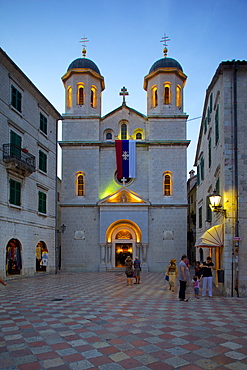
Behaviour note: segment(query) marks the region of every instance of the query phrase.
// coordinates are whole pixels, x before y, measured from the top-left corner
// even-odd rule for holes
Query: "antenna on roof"
[[[164,49],[163,50],[164,54],[164,58],[168,57],[167,56],[168,49],[167,48],[167,42],[171,40],[166,35],[165,33],[164,35],[160,41],[161,42],[163,42]]]
[[[86,55],[86,43],[90,41],[87,39],[88,38],[84,36],[84,38],[83,36],[79,42],[82,43],[82,47],[83,47],[82,51],[82,55],[85,59]]]

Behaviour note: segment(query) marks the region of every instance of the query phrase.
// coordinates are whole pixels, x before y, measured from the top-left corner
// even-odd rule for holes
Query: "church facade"
[[[62,79],[66,96],[66,105],[62,123],[62,139],[59,143],[62,149],[62,183],[60,203],[61,223],[67,227],[61,235],[61,266],[63,270],[106,271],[122,267],[127,255],[140,257],[144,271],[164,271],[171,258],[179,259],[187,249],[187,224],[186,153],[189,142],[186,138],[186,129],[187,115],[183,110],[183,90],[187,78],[178,62],[165,56],[154,63],[144,78],[144,88],[147,92],[147,116],[126,105],[125,97],[127,92],[124,86],[121,91],[123,104],[102,117],[101,112],[101,103],[102,93],[105,87],[104,80],[97,65],[85,56],[72,61]],[[135,174],[126,176],[120,173],[116,163],[116,141],[134,142],[135,152],[134,162]],[[128,150],[123,152],[123,159],[130,160]]]

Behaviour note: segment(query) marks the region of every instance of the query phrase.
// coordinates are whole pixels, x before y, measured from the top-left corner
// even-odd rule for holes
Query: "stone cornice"
[[[136,147],[149,146],[186,146],[186,147],[190,144],[190,140],[149,140],[151,141],[136,142]],[[86,140],[88,141],[60,141],[58,142],[61,147],[70,146],[92,146],[111,147],[115,147],[115,142],[110,142],[92,141]]]

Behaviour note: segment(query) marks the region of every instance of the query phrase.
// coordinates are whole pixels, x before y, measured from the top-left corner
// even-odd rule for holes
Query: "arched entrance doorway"
[[[6,249],[6,275],[16,275],[21,273],[22,266],[21,249],[21,244],[18,239],[17,239],[12,238],[8,243]]]
[[[129,254],[133,260],[137,254],[140,258],[140,251],[141,231],[138,225],[131,221],[127,220],[119,220],[111,224],[106,233],[106,237],[108,249],[107,258],[106,265],[107,263],[107,268],[120,268],[125,266],[125,260]]]
[[[36,246],[36,250],[35,252],[36,258],[36,272],[42,271],[46,271],[46,269],[48,262],[48,250],[45,242],[41,241],[40,240]]]
[[[130,256],[133,260],[133,246],[134,242],[132,234],[128,229],[120,229],[122,230],[118,231],[115,237],[115,267],[124,267],[127,256]]]

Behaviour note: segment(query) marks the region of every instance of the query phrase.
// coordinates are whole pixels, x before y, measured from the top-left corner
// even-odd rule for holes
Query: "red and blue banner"
[[[116,150],[117,172],[117,177],[120,178],[135,178],[136,176],[136,141],[134,140],[116,140]]]

